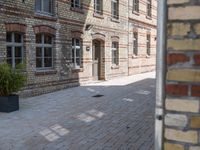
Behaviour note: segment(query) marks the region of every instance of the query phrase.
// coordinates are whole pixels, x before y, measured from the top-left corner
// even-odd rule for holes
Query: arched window
[[[14,68],[19,64],[22,63],[23,59],[23,35],[21,33],[13,32],[7,32],[6,36],[7,52],[7,63],[11,65],[13,69]]]
[[[36,34],[36,68],[39,69],[45,69],[52,68],[53,66],[53,38],[50,34],[40,33],[41,34]]]

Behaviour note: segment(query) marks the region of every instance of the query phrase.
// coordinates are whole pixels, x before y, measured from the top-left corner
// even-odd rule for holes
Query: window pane
[[[11,32],[7,32],[6,37],[6,41],[8,42],[12,42],[12,33]]]
[[[12,47],[7,47],[7,57],[10,58],[12,57]]]
[[[36,43],[42,43],[42,34],[37,34],[36,37]]]
[[[51,12],[50,4],[51,4],[50,0],[43,0],[43,11],[48,13],[52,13]]]
[[[7,59],[7,63],[11,65],[12,65],[12,59],[8,58]]]
[[[71,7],[74,7],[74,0],[71,0]]]
[[[45,33],[44,38],[44,43],[47,44],[52,44],[52,37],[50,35],[46,35]]]
[[[15,47],[15,57],[22,57],[22,47]]]
[[[41,11],[41,0],[36,0],[36,9],[37,11]]]
[[[80,57],[80,49],[76,49],[76,57]]]
[[[36,57],[42,57],[42,48],[38,47],[36,49]]]
[[[72,48],[72,61],[74,64],[74,48]]]
[[[36,61],[36,66],[37,68],[41,68],[42,66],[42,58],[37,58]]]
[[[76,65],[79,66],[80,66],[80,58],[76,58]]]
[[[21,63],[22,63],[22,58],[16,58],[15,61],[15,65],[17,65]]]
[[[44,58],[44,67],[52,67],[52,58]]]
[[[45,46],[44,51],[44,57],[52,57],[52,48],[46,48]]]
[[[75,7],[80,7],[80,1],[79,0],[75,0]]]
[[[21,39],[22,41],[21,36],[22,38],[21,34],[15,33],[14,35],[14,39],[16,40],[13,40],[17,43],[21,43],[22,42]]]
[[[80,40],[78,39],[76,39],[76,46],[80,46]]]

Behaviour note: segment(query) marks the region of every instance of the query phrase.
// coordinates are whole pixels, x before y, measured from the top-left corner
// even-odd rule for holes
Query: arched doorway
[[[103,40],[95,39],[94,39],[92,43],[93,46],[92,51],[92,62],[93,60],[92,67],[92,71],[93,79],[96,80],[105,80],[105,45]]]

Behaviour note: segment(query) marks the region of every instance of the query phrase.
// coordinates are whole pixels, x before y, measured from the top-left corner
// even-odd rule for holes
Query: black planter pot
[[[8,96],[0,96],[0,112],[7,112],[7,113],[19,110],[19,96],[17,95],[12,95]]]

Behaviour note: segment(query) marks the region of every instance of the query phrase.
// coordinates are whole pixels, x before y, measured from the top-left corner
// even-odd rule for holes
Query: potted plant
[[[19,110],[19,96],[15,93],[17,92],[23,87],[26,81],[26,75],[22,72],[23,66],[22,64],[16,66],[16,69],[12,69],[12,68],[9,64],[5,63],[1,63],[3,64],[0,64],[0,112],[12,112],[18,110]]]

